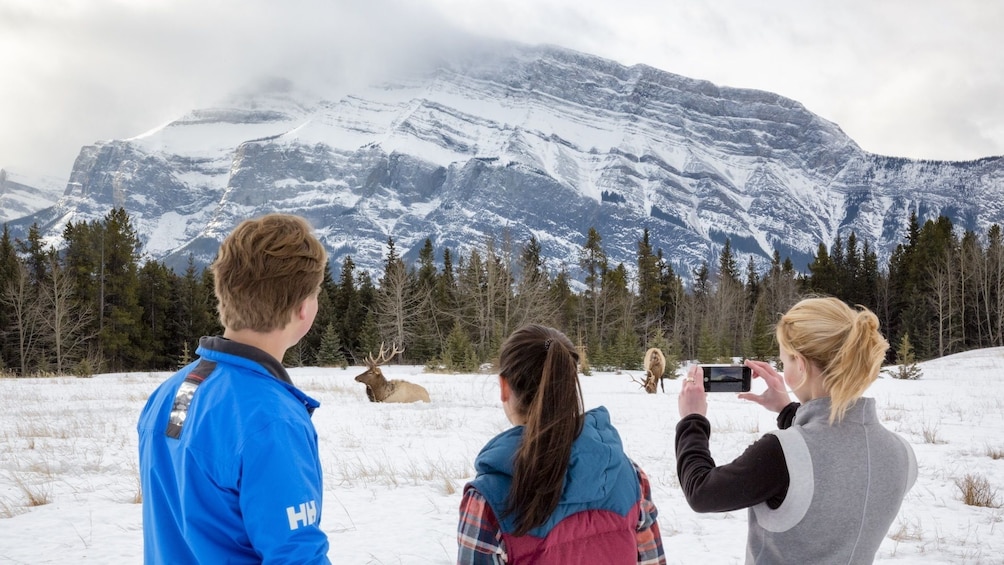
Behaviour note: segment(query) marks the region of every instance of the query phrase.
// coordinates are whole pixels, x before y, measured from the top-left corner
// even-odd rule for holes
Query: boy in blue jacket
[[[196,354],[200,357],[160,385],[148,400],[138,422],[140,473],[143,501],[144,556],[146,564],[172,563],[329,563],[327,535],[321,530],[322,477],[316,432],[310,417],[319,404],[295,387],[280,362],[288,348],[296,344],[310,329],[318,309],[318,296],[327,256],[305,219],[290,215],[274,214],[242,222],[225,240],[212,267],[223,336],[201,338]]]

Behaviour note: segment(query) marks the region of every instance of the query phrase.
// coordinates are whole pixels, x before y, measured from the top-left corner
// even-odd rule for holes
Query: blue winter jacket
[[[320,404],[294,387],[281,363],[259,349],[218,337],[201,339],[197,359],[161,384],[149,399],[138,421],[140,472],[143,500],[144,559],[147,564],[242,563],[327,563],[328,539],[320,528],[322,493],[322,471],[319,461],[317,435],[309,415]]]

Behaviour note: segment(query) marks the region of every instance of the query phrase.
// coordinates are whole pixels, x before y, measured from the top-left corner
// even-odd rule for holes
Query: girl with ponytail
[[[584,412],[578,376],[578,354],[569,339],[556,329],[531,324],[514,332],[502,346],[500,354],[500,395],[504,412],[514,427],[491,439],[475,460],[476,478],[466,486],[460,508],[458,564],[570,564],[593,563],[634,565],[666,563],[647,476],[624,454],[621,441],[604,406]]]
[[[767,433],[731,463],[717,467],[709,452],[710,425],[700,366],[692,366],[678,396],[681,419],[676,430],[677,473],[687,501],[697,512],[719,512],[748,508],[747,563],[871,563],[916,478],[917,464],[911,445],[878,422],[874,399],[861,396],[877,377],[888,346],[874,314],[863,308],[855,310],[836,298],[810,298],[801,301],[784,314],[775,329],[784,368],[783,376],[766,362],[747,360],[745,364],[768,385],[762,394],[742,393],[738,396],[778,413],[778,430]],[[793,391],[799,402],[790,402],[788,387]]]

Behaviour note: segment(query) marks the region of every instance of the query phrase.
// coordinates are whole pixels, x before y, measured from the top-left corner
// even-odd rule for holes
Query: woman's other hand
[[[744,364],[752,370],[752,376],[762,378],[767,385],[767,389],[762,394],[740,393],[739,398],[755,402],[774,412],[779,412],[791,402],[783,377],[768,363],[751,359],[747,359]]]

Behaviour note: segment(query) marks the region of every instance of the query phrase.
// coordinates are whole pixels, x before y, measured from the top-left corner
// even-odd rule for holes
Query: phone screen
[[[750,368],[742,365],[730,365],[726,366],[703,366],[704,378],[704,386],[706,392],[746,392],[750,390],[751,372]]]

